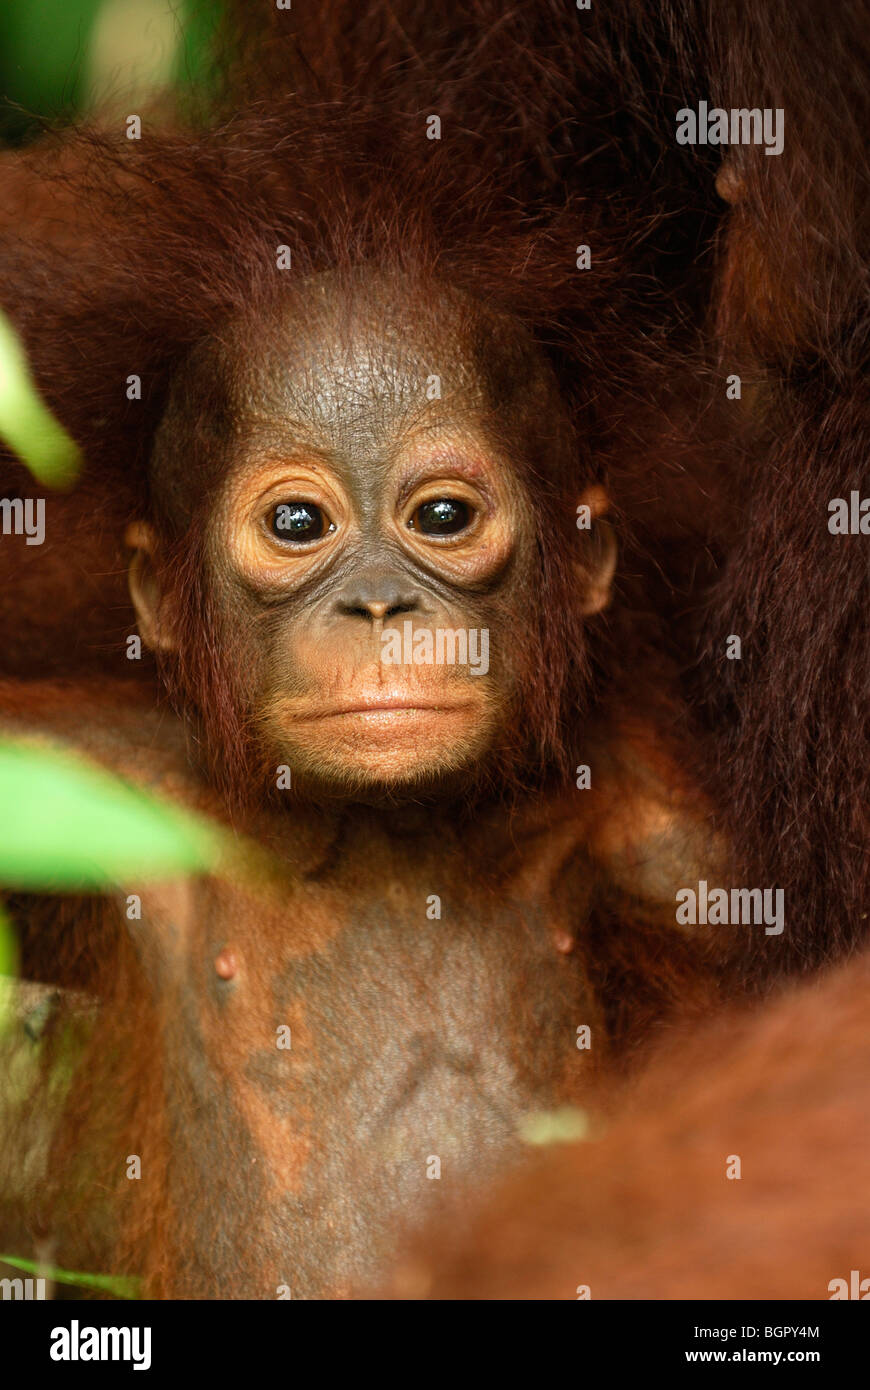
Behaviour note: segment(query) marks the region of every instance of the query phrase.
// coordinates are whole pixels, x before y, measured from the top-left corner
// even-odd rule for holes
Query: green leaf
[[[18,957],[16,940],[12,927],[5,914],[0,909],[0,976],[14,976],[17,972]]]
[[[7,318],[0,311],[0,435],[19,457],[38,481],[46,486],[65,487],[70,486],[80,472],[81,458],[79,449],[41,400],[31,376],[26,357],[16,334]]]
[[[4,986],[18,972],[18,956],[17,941],[12,926],[4,912],[0,909],[0,1039],[4,1035],[12,1016]]]
[[[23,890],[88,890],[141,878],[160,879],[191,872],[205,872],[215,867],[225,844],[223,833],[211,823],[175,805],[156,798],[61,747],[16,738],[0,740],[0,883]]]
[[[112,1293],[118,1298],[130,1300],[138,1299],[141,1281],[138,1277],[95,1274],[68,1271],[60,1268],[23,1258],[0,1253],[0,1262],[33,1275],[51,1279],[56,1283],[96,1289]]]

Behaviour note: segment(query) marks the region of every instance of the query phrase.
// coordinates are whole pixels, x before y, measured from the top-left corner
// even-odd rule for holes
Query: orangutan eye
[[[437,537],[454,535],[466,529],[472,522],[474,513],[470,505],[463,501],[452,498],[439,498],[422,504],[413,514],[408,524],[413,529],[424,535]]]
[[[333,525],[320,507],[311,503],[294,501],[282,503],[275,507],[271,515],[270,524],[273,534],[282,542],[293,544],[303,544],[319,539],[328,532],[335,529]]]

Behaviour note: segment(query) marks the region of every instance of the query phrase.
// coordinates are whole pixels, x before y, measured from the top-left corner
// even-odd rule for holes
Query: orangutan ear
[[[723,212],[720,261],[715,292],[714,316],[717,333],[729,355],[752,359],[759,366],[792,361],[795,352],[813,348],[814,323],[809,298],[800,287],[811,283],[817,250],[815,243],[805,245],[783,217],[784,195],[781,187],[789,172],[776,161],[759,160],[759,151],[745,148],[723,160],[716,177],[716,191],[729,207]],[[773,185],[762,198],[763,174]],[[797,192],[788,190],[797,207]]]
[[[576,565],[581,587],[581,612],[589,617],[603,610],[610,601],[618,551],[614,529],[604,517],[610,508],[610,500],[603,487],[595,485],[588,488],[582,495],[576,509],[576,525],[581,538],[581,553]]]
[[[146,646],[155,651],[173,651],[176,646],[174,628],[170,606],[160,584],[156,562],[159,546],[155,532],[148,523],[137,521],[127,526],[125,533],[125,543],[133,552],[128,571],[129,592],[136,614],[140,634]]]

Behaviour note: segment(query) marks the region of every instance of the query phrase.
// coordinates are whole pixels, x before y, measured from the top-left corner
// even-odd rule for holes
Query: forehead
[[[245,338],[254,350],[230,352],[236,366],[231,378],[235,396],[263,424],[294,423],[329,437],[364,428],[373,435],[415,423],[449,422],[511,409],[518,386],[534,367],[534,348],[519,326],[504,316],[492,313],[467,296],[433,280],[368,271],[348,276],[322,275],[307,282],[254,324],[238,326],[234,338]]]

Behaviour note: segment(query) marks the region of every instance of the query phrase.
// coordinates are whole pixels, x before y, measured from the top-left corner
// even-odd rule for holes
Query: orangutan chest
[[[388,893],[364,903],[331,899],[332,931],[301,947],[299,921],[287,920],[282,951],[270,932],[224,945],[215,958],[225,972],[210,984],[205,1001],[186,995],[173,1035],[170,1075],[183,1075],[198,1094],[195,1124],[234,1135],[241,1182],[256,1185],[269,1235],[260,1263],[275,1269],[292,1266],[295,1293],[315,1295],[376,1279],[399,1234],[442,1205],[462,1204],[527,1151],[524,1131],[535,1114],[582,1095],[598,1026],[581,959],[557,944],[569,929],[532,901],[494,907],[480,896],[456,891],[449,917],[429,902],[418,914],[401,895]],[[197,1148],[208,1148],[212,1138],[203,1131]]]

